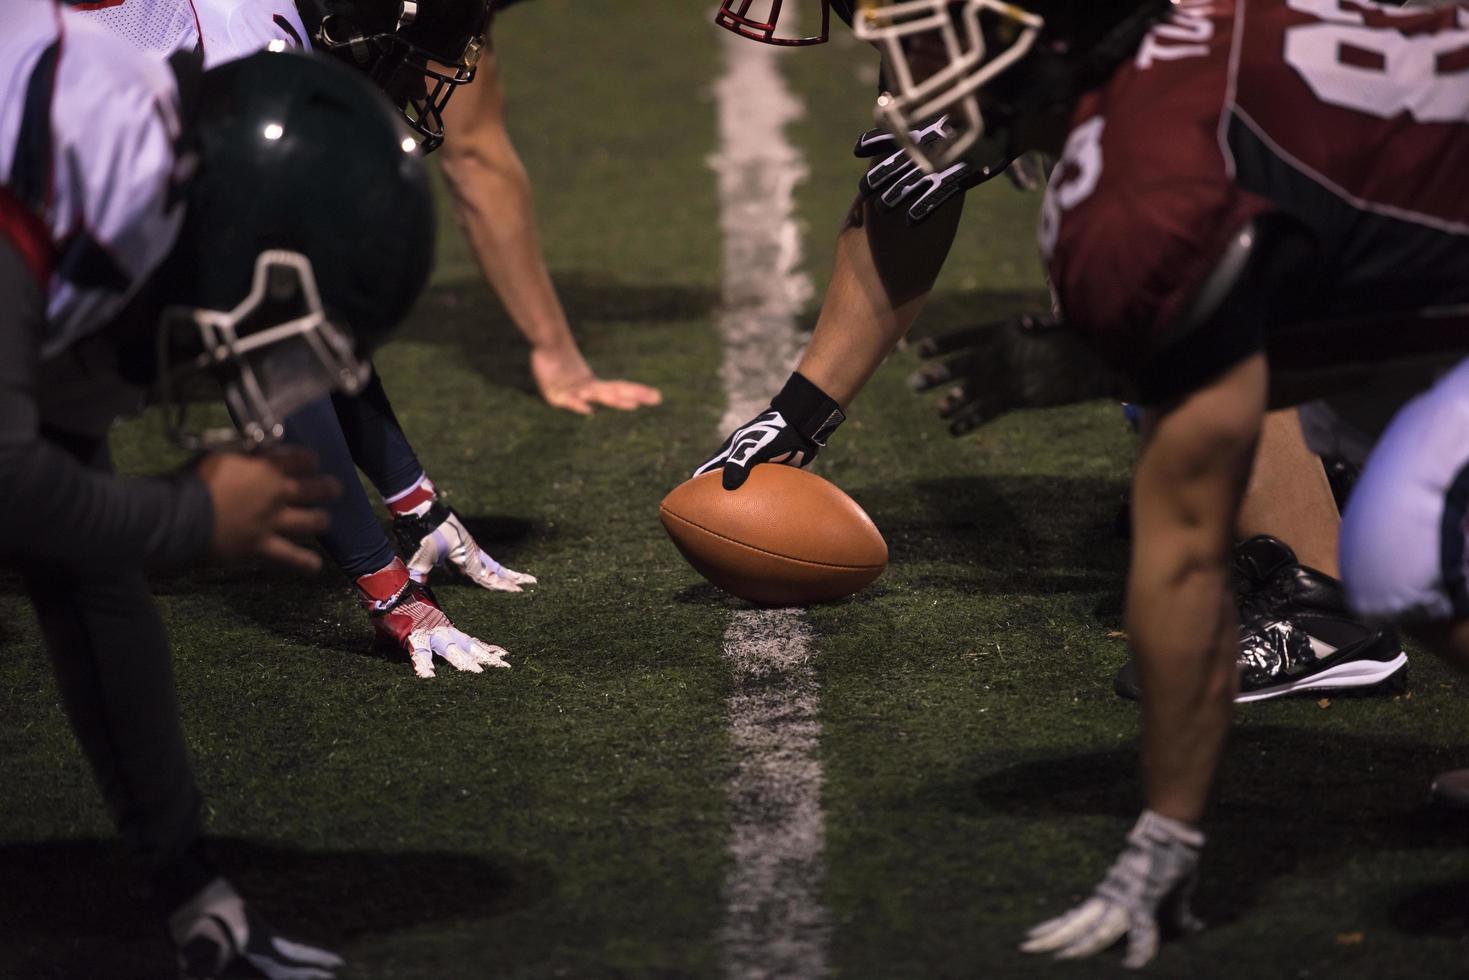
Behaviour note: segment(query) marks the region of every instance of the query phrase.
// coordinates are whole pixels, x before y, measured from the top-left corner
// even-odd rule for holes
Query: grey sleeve
[[[157,478],[118,477],[109,466],[94,467],[43,436],[36,394],[38,343],[45,325],[45,295],[13,247],[0,236],[0,557],[76,570],[94,570],[108,562],[159,567],[178,566],[205,554],[213,533],[213,511],[206,487],[192,472]],[[105,461],[105,452],[95,454]]]

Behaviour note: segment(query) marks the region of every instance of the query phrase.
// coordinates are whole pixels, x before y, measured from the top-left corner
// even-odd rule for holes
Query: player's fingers
[[[742,487],[748,478],[751,467],[745,467],[727,463],[722,469],[722,486],[725,491],[734,491]]]
[[[323,534],[330,528],[331,520],[330,515],[324,510],[316,508],[288,507],[278,511],[273,520],[273,527],[275,531],[285,536],[301,538]]]
[[[1128,932],[1128,913],[1120,907],[1107,903],[1104,912],[1091,926],[1087,931],[1055,954],[1057,959],[1078,959],[1091,956],[1112,946]]]
[[[506,567],[502,566],[499,574],[518,585],[524,585],[537,584],[538,580],[534,575],[513,570]]]
[[[341,957],[330,951],[280,937],[273,937],[271,941],[277,951],[300,965],[313,966],[336,970],[346,964]]]
[[[1149,916],[1136,916],[1128,933],[1127,949],[1123,961],[1123,967],[1130,969],[1139,969],[1152,960],[1156,954],[1159,944],[1159,931],[1156,922]]]
[[[477,639],[472,639],[472,652],[477,662],[484,665],[510,670],[511,666],[507,661],[509,654],[504,648],[486,643]]]
[[[589,416],[593,414],[593,409],[586,399],[574,391],[565,391],[546,396],[546,400],[553,407],[570,411],[580,415]]]
[[[284,567],[304,573],[314,573],[321,568],[321,557],[314,552],[278,535],[270,534],[263,538],[256,547],[256,551],[259,556]]]
[[[643,406],[641,401],[629,393],[610,383],[602,383],[586,395],[587,401],[620,411],[633,411]]]
[[[436,644],[438,654],[457,669],[464,672],[482,673],[483,669],[467,651],[456,641],[451,641],[444,643]]]
[[[482,586],[490,590],[512,593],[518,593],[523,591],[521,586],[502,574],[491,572],[485,569],[482,580],[476,579]]]
[[[1106,912],[1109,904],[1094,896],[1081,905],[1060,916],[1041,923],[1028,932],[1026,941],[1021,946],[1021,951],[1033,953],[1054,951],[1066,946],[1087,933]]]
[[[925,365],[910,378],[910,384],[918,391],[927,391],[958,379],[979,375],[981,368],[997,363],[984,351],[966,351],[942,361],[935,361]]]
[[[995,346],[997,333],[1009,321],[1001,321],[981,324],[938,335],[923,338],[914,345],[915,352],[920,358],[929,359],[954,353],[961,350],[976,349],[986,350]]]
[[[636,398],[645,406],[656,406],[662,404],[663,398],[660,389],[639,383],[633,382],[622,382],[628,385]]]
[[[879,127],[868,130],[859,136],[853,151],[853,155],[858,158],[871,158],[879,155],[891,153],[896,143],[895,137],[887,130]]]
[[[922,173],[900,148],[870,168],[863,176],[860,182],[860,188],[863,194],[869,198],[882,193],[895,182],[907,179],[908,175],[917,172]]]
[[[420,634],[410,638],[410,660],[416,675],[421,678],[428,679],[435,677],[435,669],[433,663],[433,652],[428,640]]]
[[[949,417],[949,433],[955,437],[964,436],[988,423],[1015,406],[1007,404],[1003,396],[971,394],[972,389],[964,389],[962,406],[954,410]]]
[[[693,472],[691,478],[701,476],[707,473],[712,472],[723,467],[729,456],[730,449],[726,446],[721,451],[701,465]]]
[[[909,163],[889,180],[879,199],[882,205],[889,210],[896,210],[902,207],[909,198],[923,190],[927,185],[928,179],[916,165]]]
[[[644,384],[622,380],[615,380],[606,382],[620,399],[634,407],[661,404],[662,396],[658,390]]]

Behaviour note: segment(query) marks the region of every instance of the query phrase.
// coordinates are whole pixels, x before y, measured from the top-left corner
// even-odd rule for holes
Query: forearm
[[[529,177],[505,129],[498,75],[492,59],[481,68],[474,82],[445,108],[446,141],[438,157],[452,197],[455,217],[465,233],[477,262],[517,327],[534,349],[575,348],[570,328],[543,259]]]
[[[0,554],[21,562],[81,572],[115,563],[153,567],[175,567],[202,557],[208,550],[213,528],[213,513],[207,489],[192,473],[163,478],[123,477],[89,467],[56,446],[38,438],[26,444],[0,448]]]
[[[1193,824],[1200,821],[1229,727],[1237,682],[1238,630],[1233,604],[1227,588],[1222,557],[1186,542],[1160,543],[1140,535],[1127,588],[1127,634],[1138,664],[1143,691],[1143,762],[1147,807],[1167,817]]]
[[[835,265],[813,336],[797,369],[844,407],[848,406],[916,320],[950,251],[962,211],[962,196],[942,208],[920,226],[909,227],[901,215],[890,213],[860,199],[856,201],[838,240]]]
[[[1148,807],[1165,816],[1192,824],[1200,820],[1227,733],[1237,684],[1238,627],[1226,577],[1233,534],[1263,416],[1266,372],[1263,354],[1230,369],[1222,378],[1151,421],[1136,471],[1133,496],[1134,542],[1127,592],[1127,631],[1138,663],[1143,690],[1143,753]]]

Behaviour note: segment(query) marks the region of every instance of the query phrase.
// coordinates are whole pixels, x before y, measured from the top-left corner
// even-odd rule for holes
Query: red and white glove
[[[442,657],[458,670],[481,673],[486,665],[509,669],[508,654],[502,647],[490,645],[457,629],[439,607],[427,587],[414,580],[401,560],[395,559],[386,569],[356,579],[362,603],[368,612],[378,636],[407,652],[417,676],[427,678],[435,677],[434,656]]]

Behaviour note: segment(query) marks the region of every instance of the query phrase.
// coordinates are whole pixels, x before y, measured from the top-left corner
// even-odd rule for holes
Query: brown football
[[[719,470],[690,480],[672,490],[660,504],[660,518],[670,537],[688,562],[712,583],[730,593],[760,605],[789,606],[828,601],[851,595],[876,580],[889,559],[885,541],[867,514],[837,486],[809,472],[785,465],[756,465],[745,484],[737,491],[724,491]]]

